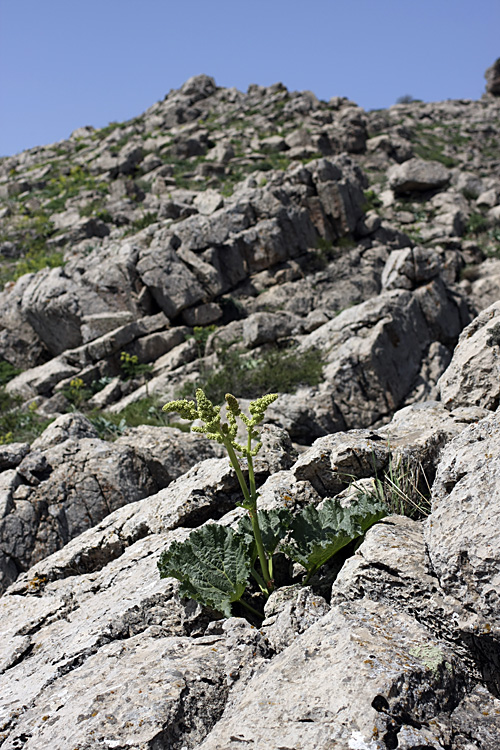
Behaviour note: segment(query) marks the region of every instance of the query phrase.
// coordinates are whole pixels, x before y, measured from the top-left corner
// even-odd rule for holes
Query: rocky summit
[[[500,58],[486,72],[486,92],[479,101],[420,102],[407,97],[388,109],[366,112],[344,97],[321,102],[311,91],[290,92],[282,84],[238,90],[221,88],[207,75],[195,76],[135,119],[101,128],[81,127],[64,141],[0,159],[0,740],[1,750],[242,750],[498,750],[500,741]],[[305,567],[289,564],[278,546],[274,578],[282,584],[265,600],[255,584],[253,614],[236,602],[229,617],[181,594],[179,580],[158,575],[160,553],[210,524],[235,530],[243,513],[238,479],[221,446],[190,430],[191,422],[160,409],[166,401],[193,397],[200,386],[215,404],[233,392],[243,405],[267,392],[280,394],[267,412],[255,468],[261,509],[322,509],[329,497],[350,508],[362,494],[383,500],[388,514],[303,584]]]

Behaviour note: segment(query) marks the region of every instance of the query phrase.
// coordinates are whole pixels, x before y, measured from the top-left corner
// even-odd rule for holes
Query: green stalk
[[[254,470],[253,465],[253,458],[251,452],[251,435],[249,430],[248,439],[247,455],[248,465],[248,470],[251,498],[257,507],[257,494],[256,487]]]
[[[269,572],[268,563],[263,544],[257,516],[257,495],[255,485],[255,480],[251,455],[248,455],[249,474],[249,478],[252,488],[252,495],[249,490],[233,447],[228,438],[224,437],[223,440],[229,456],[230,461],[236,472],[245,500],[245,507],[249,512],[260,564],[262,572],[267,587],[268,593],[274,589],[273,583]]]
[[[269,563],[263,546],[257,511],[257,494],[253,464],[253,458],[251,452],[251,435],[249,430],[248,439],[248,447],[247,452],[248,470],[251,498],[253,502],[253,509],[249,511],[260,563],[261,567],[268,591],[267,594],[274,589],[269,567]]]
[[[239,599],[238,602],[255,615],[261,620],[263,619],[263,618],[262,614],[251,605],[246,602],[242,599]]]
[[[248,508],[252,507],[252,500],[238,460],[232,445],[228,438],[224,436],[223,439],[231,463],[236,472],[237,476],[245,501],[246,505]]]
[[[250,571],[252,576],[257,583],[262,592],[262,593],[267,594],[267,587],[263,579],[256,570],[252,567],[251,571]]]
[[[260,528],[259,526],[256,507],[249,510],[249,514],[251,522],[257,549],[260,564],[263,575],[268,591],[271,592],[274,590],[274,585],[269,573],[268,563],[263,544]]]

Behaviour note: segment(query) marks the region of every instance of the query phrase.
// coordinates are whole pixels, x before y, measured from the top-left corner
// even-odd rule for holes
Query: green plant
[[[126,420],[122,417],[119,421],[111,419],[103,414],[86,415],[95,428],[100,438],[106,440],[115,439],[124,433],[128,426]]]
[[[194,326],[193,330],[193,334],[186,335],[186,340],[194,339],[196,343],[198,355],[198,359],[204,356],[206,344],[210,335],[217,330],[217,326],[213,324],[206,326]]]
[[[0,385],[4,385],[11,380],[17,375],[22,371],[17,368],[10,363],[5,360],[0,359]]]
[[[139,231],[149,226],[157,221],[157,214],[155,213],[149,212],[143,215],[140,219],[136,219],[133,223],[133,228]]]
[[[3,444],[10,442],[32,442],[48,425],[53,420],[41,418],[37,413],[36,408],[36,404],[30,404],[28,408],[23,407],[23,400],[18,396],[12,396],[6,391],[4,387],[0,387],[0,442]]]
[[[323,365],[321,353],[313,348],[299,353],[293,348],[281,349],[274,347],[259,354],[224,348],[218,352],[219,367],[207,369],[202,365],[200,375],[196,382],[184,384],[178,395],[182,398],[193,398],[197,388],[202,388],[210,400],[216,402],[223,401],[227,390],[238,391],[241,396],[247,398],[255,398],[259,393],[273,391],[292,393],[302,384],[313,386],[318,384],[322,381]]]
[[[150,396],[136,401],[129,404],[122,410],[118,413],[97,411],[93,410],[85,415],[98,431],[100,438],[112,440],[122,433],[129,427],[134,427],[145,424],[153,426],[167,426],[174,427],[174,425],[169,425],[166,417],[162,412],[161,407],[158,401],[155,397]]]
[[[90,388],[86,388],[84,382],[81,378],[78,377],[71,380],[69,386],[62,391],[64,396],[76,407],[78,408],[93,395],[94,391]]]
[[[382,206],[382,202],[375,191],[371,189],[364,191],[365,204],[363,204],[362,209],[365,213],[371,210],[376,210]]]
[[[471,234],[475,236],[484,232],[488,229],[488,222],[485,216],[478,212],[474,212],[470,215],[466,231],[467,234]]]
[[[415,154],[425,160],[437,161],[449,168],[456,166],[458,162],[455,158],[449,156],[444,153],[444,149],[446,144],[443,140],[434,134],[427,131],[419,130],[419,139],[415,144],[414,148]]]
[[[420,463],[399,456],[395,459],[390,457],[387,469],[380,476],[375,472],[373,489],[359,489],[359,497],[367,497],[373,500],[377,500],[385,505],[391,514],[403,515],[415,519],[421,519],[427,517],[431,510],[431,490],[424,469]]]
[[[121,352],[120,359],[120,364],[124,379],[129,380],[151,372],[152,368],[151,364],[140,363],[137,355],[131,355],[126,352]]]
[[[252,576],[262,596],[268,597],[275,587],[273,572],[273,555],[288,533],[290,541],[282,544],[282,550],[306,569],[304,584],[308,582],[321,566],[354,539],[363,535],[368,528],[386,514],[385,508],[378,500],[367,497],[362,498],[356,507],[345,508],[335,499],[326,499],[320,509],[308,507],[294,517],[286,507],[265,511],[257,510],[258,496],[253,461],[261,446],[258,426],[262,423],[267,409],[277,398],[277,394],[268,394],[251,402],[249,407],[250,417],[243,413],[234,395],[226,394],[227,422],[221,421],[221,407],[215,406],[206,396],[202,389],[197,389],[195,402],[184,399],[168,402],[162,409],[168,412],[177,412],[182,418],[192,421],[201,419],[202,425],[191,428],[224,445],[242,491],[242,501],[238,504],[248,512],[240,521],[237,530],[212,523],[192,532],[184,542],[174,542],[161,554],[158,564],[161,577],[175,577],[181,582],[180,593],[230,616],[232,603],[239,602],[254,615],[261,618],[261,613],[243,597]],[[239,421],[246,429],[247,441],[240,445],[237,439]]]
[[[350,235],[346,235],[339,238],[336,243],[336,246],[341,249],[346,250],[353,249],[356,245],[355,241]]]

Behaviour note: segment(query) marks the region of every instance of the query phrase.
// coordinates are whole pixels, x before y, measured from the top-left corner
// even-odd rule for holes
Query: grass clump
[[[120,359],[120,364],[122,376],[125,380],[130,380],[147,374],[151,372],[153,366],[150,364],[140,363],[137,355],[131,355],[126,352],[121,352]]]
[[[466,229],[466,233],[471,235],[476,236],[483,233],[487,231],[488,227],[488,221],[486,217],[482,214],[477,212],[473,212],[470,216]]]
[[[0,359],[0,386],[3,386],[11,380],[21,372],[21,370],[5,360]]]
[[[320,353],[313,348],[299,354],[294,348],[280,349],[276,347],[258,354],[227,349],[218,352],[219,367],[214,370],[203,369],[197,381],[193,383],[185,383],[178,394],[180,398],[194,397],[196,390],[200,387],[212,402],[221,402],[228,390],[236,391],[243,398],[255,398],[258,393],[274,391],[293,394],[300,385],[316,386],[322,381],[323,365]]]
[[[360,495],[366,495],[383,503],[387,507],[389,514],[402,515],[417,520],[426,518],[431,511],[431,489],[421,462],[411,461],[400,456],[395,459],[390,459],[387,469],[379,477],[376,473],[373,490],[361,490]]]
[[[16,442],[31,442],[45,429],[52,420],[41,418],[36,411],[36,405],[32,404],[27,408],[23,408],[23,399],[19,396],[9,394],[3,386],[22,371],[5,360],[0,360],[0,445]]]
[[[36,411],[36,405],[32,404],[27,408],[23,408],[23,399],[18,396],[14,396],[8,393],[3,386],[0,389],[0,444],[5,444],[15,442],[31,442],[42,433],[45,428],[49,425],[52,419],[42,418]]]
[[[149,212],[140,218],[133,221],[133,226],[135,230],[139,231],[146,228],[152,224],[156,223],[158,219],[157,213]]]
[[[364,191],[364,195],[365,201],[361,209],[366,213],[371,210],[376,210],[382,206],[382,202],[375,191],[371,189]]]

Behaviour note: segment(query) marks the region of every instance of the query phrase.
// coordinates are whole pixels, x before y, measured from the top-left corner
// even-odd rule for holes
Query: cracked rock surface
[[[195,76],[130,122],[77,130],[67,140],[0,160],[0,413],[0,746],[4,750],[331,750],[498,750],[500,733],[499,343],[500,102],[496,90],[498,60],[487,72],[487,93],[480,101],[410,102],[368,113],[341,96],[322,103],[310,92],[290,92],[282,84],[239,91],[218,86],[208,75]],[[158,576],[160,553],[206,523],[234,528],[243,514],[238,480],[221,447],[160,410],[165,401],[191,395],[202,384],[219,404],[232,389],[246,410],[254,397],[276,391],[255,463],[260,508],[300,510],[335,496],[347,506],[361,493],[385,492],[389,514],[301,586],[299,565],[291,566],[279,550],[272,565],[288,584],[270,594],[261,622],[235,603],[230,618],[179,595],[179,581]],[[398,485],[411,503],[403,517]]]

